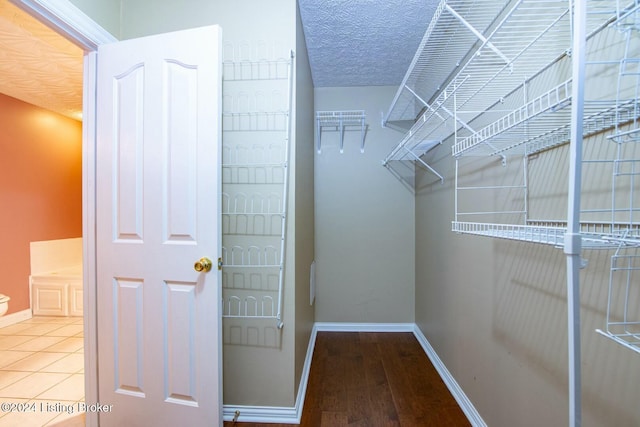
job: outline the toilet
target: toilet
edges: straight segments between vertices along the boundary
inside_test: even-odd
[[[11,298],[5,295],[1,294],[0,295],[0,316],[2,316],[6,313],[8,309],[8,304],[10,299]]]

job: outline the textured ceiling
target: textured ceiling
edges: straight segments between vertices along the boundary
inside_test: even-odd
[[[82,50],[7,1],[0,0],[0,92],[4,94],[75,119],[80,119],[82,107],[83,54]]]
[[[315,87],[329,87],[383,85],[400,85],[409,65],[434,13],[439,0],[299,0],[300,12],[303,24],[314,83]]]
[[[298,0],[315,87],[400,85],[439,0]],[[23,101],[78,119],[82,108],[82,50],[5,0],[0,0],[0,92]]]

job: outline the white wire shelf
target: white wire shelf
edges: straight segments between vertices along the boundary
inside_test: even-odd
[[[594,236],[603,236],[603,239],[614,239],[618,240],[627,239],[636,240],[640,241],[640,224],[636,223],[625,223],[621,222],[617,223],[605,222],[580,222],[580,232],[585,235]],[[567,221],[553,220],[528,220],[527,225],[531,226],[561,228],[567,229]]]
[[[413,120],[425,103],[434,106],[444,101],[433,102],[438,96],[450,93],[465,80],[464,85],[457,89],[456,102],[458,111],[470,111],[473,116],[499,101],[500,97],[511,92],[546,66],[566,54],[571,44],[571,31],[569,2],[560,0],[554,1],[527,0],[502,3],[491,0],[443,0],[439,5],[386,116],[385,122]],[[599,14],[590,14],[587,25],[590,32],[603,25],[602,13],[613,16],[616,9],[616,1],[607,1],[600,4]],[[453,112],[453,98],[447,104]],[[488,96],[477,96],[479,92]]]
[[[402,160],[406,158],[408,152],[412,152],[418,156],[422,155],[440,143],[444,137],[453,131],[450,118],[445,113],[444,117],[436,108],[430,108],[425,111],[413,125],[403,138],[390,153],[383,162],[385,163],[391,160]]]
[[[640,128],[636,128],[631,130],[622,132],[618,132],[614,134],[609,136],[608,138],[618,143],[640,142]]]
[[[323,129],[338,131],[340,136],[340,153],[343,153],[344,147],[344,133],[346,127],[357,127],[360,131],[360,151],[364,153],[364,145],[366,125],[365,122],[366,116],[364,110],[354,110],[350,111],[316,111],[316,148],[318,153],[321,153],[321,141]]]
[[[467,234],[549,245],[556,247],[563,247],[565,242],[565,235],[567,231],[566,223],[558,222],[531,222],[526,225],[468,222],[452,221],[452,231],[463,234]],[[640,240],[639,225],[633,225],[633,233],[626,232],[623,226],[617,226],[605,223],[581,223],[582,247],[592,249],[614,249],[621,246],[640,247]]]
[[[475,134],[475,130],[470,124],[474,118],[501,102],[503,96],[510,93],[550,62],[565,54],[570,41],[568,1],[513,1],[503,4],[493,1],[443,1],[439,5],[387,114],[384,124],[400,124],[415,120],[419,110],[421,112],[402,141],[394,148],[382,163],[412,155],[417,161],[422,154],[413,150],[421,147],[422,141],[443,141],[455,133],[458,128],[465,129],[467,133]],[[443,177],[422,160],[421,162],[443,181]]]
[[[406,123],[414,121],[418,111],[426,110],[418,119],[421,123],[420,136],[430,140],[445,140],[459,128],[472,137],[455,147],[454,156],[478,147],[482,140],[487,151],[493,154],[512,148],[513,142],[505,136],[504,147],[492,148],[488,140],[510,129],[513,134],[526,119],[520,115],[553,110],[570,112],[561,98],[571,93],[551,92],[540,98],[519,110],[510,114],[496,125],[484,128],[480,136],[473,126],[474,119],[489,110],[498,108],[507,96],[515,92],[527,81],[555,62],[566,56],[571,44],[571,31],[569,1],[514,0],[504,5],[491,1],[443,1],[440,4],[385,119],[385,123]],[[534,140],[528,129],[517,145],[529,142],[527,148],[541,150],[565,141],[563,125],[567,123],[566,116],[558,119],[555,134],[548,136],[541,132],[542,140]],[[588,31],[593,32],[610,22],[616,11],[616,1],[602,1],[588,19]],[[399,146],[389,156],[402,152]],[[560,85],[557,90],[562,91],[566,86]]]
[[[610,330],[606,330],[596,329],[597,332],[604,336],[625,347],[638,353],[640,353],[640,332],[631,331],[619,332],[613,332]],[[627,322],[612,322],[608,324],[608,328],[622,327],[623,330],[631,326],[634,326],[636,330],[640,327],[640,321],[631,323]]]
[[[432,150],[437,146],[441,144],[441,141],[423,141],[410,148],[406,146],[398,146],[398,150],[389,155],[381,164],[391,170],[389,162],[394,161],[403,161],[418,162],[424,166],[428,170],[439,178],[441,182],[444,182],[444,177],[425,161],[420,157]]]
[[[384,119],[385,123],[391,122],[414,121],[418,113],[423,107],[422,103],[417,100],[416,95],[428,102],[445,85],[453,70],[461,64],[471,49],[477,49],[477,36],[466,28],[456,11],[461,10],[469,11],[464,20],[482,32],[486,30],[505,6],[499,2],[488,0],[477,1],[475,6],[469,0],[457,0],[449,1],[443,0],[439,4],[400,86],[391,104],[389,111]]]
[[[503,224],[481,223],[452,221],[452,231],[464,234],[468,234],[528,242],[545,244],[559,247],[564,244],[564,236],[567,228]]]
[[[498,155],[506,152],[531,155],[550,148],[567,143],[570,139],[570,131],[569,120],[571,112],[571,96],[564,97],[570,87],[569,81],[525,105],[452,146],[453,156],[472,155]],[[612,129],[620,122],[629,122],[640,117],[639,101],[633,99],[616,106],[616,100],[584,102],[585,117],[583,123],[583,136],[587,137],[596,133]]]

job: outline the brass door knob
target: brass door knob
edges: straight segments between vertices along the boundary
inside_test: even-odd
[[[195,271],[200,272],[208,272],[211,270],[212,266],[212,262],[209,258],[205,257],[203,257],[197,261],[194,265],[194,267]]]

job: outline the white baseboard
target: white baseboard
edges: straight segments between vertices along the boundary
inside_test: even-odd
[[[299,387],[294,407],[264,407],[258,406],[224,405],[223,410],[223,417],[225,421],[232,421],[238,410],[240,415],[236,421],[243,422],[266,423],[300,424],[308,382],[312,357],[318,332],[330,331],[335,332],[412,332],[420,344],[433,365],[472,425],[476,427],[486,427],[487,425],[444,364],[416,324],[402,323],[379,324],[375,323],[352,323],[316,322],[313,327],[308,346]]]
[[[315,327],[316,331],[349,332],[413,332],[416,324],[402,323],[350,323],[328,322],[316,322]]]
[[[472,426],[477,427],[486,427],[487,425],[466,395],[453,376],[448,370],[444,364],[417,325],[414,325],[414,334],[416,338],[429,358],[431,362],[468,419]]]
[[[17,312],[13,313],[0,317],[0,328],[3,327],[9,326],[22,321],[27,320],[32,318],[32,314],[31,309],[27,309]]]
[[[232,421],[237,414],[239,414],[237,421],[242,422],[267,423],[299,424],[301,419],[312,360],[316,339],[317,329],[314,324],[310,337],[295,404],[295,407],[264,407],[233,405],[223,405],[223,419],[226,421]]]
[[[236,421],[240,422],[265,423],[299,424],[301,413],[298,414],[295,407],[267,407],[253,406],[231,405],[223,405],[223,417],[224,421],[233,421],[237,410],[239,415]]]

